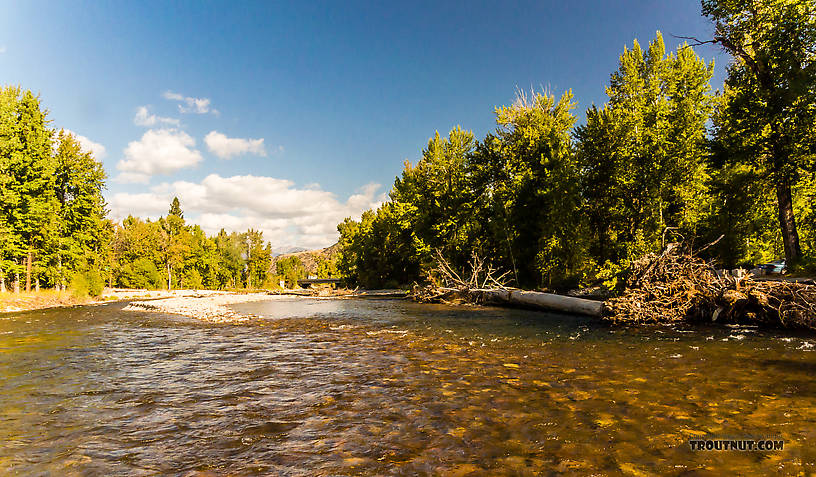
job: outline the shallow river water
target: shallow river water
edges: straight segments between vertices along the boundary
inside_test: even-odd
[[[0,315],[0,475],[454,475],[791,475],[816,473],[816,336],[735,328],[609,328],[584,318],[516,310],[421,305],[389,300],[285,299],[236,305],[235,309],[263,317],[246,325],[209,324],[178,316],[122,311],[122,304]],[[783,451],[691,451],[689,439],[703,437],[784,439]]]

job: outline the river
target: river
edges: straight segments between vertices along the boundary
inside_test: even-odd
[[[516,310],[426,305],[390,300],[292,299],[234,305],[235,310],[263,317],[248,324],[209,324],[179,316],[123,311],[123,303],[0,315],[0,473],[31,475],[495,475],[620,474],[637,475],[808,474],[816,471],[816,336],[723,327],[666,327],[610,328],[585,318]],[[784,450],[755,452],[690,450],[689,439],[703,436],[770,437],[784,440]]]

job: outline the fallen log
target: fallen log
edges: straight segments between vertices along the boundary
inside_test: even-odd
[[[492,289],[490,290],[471,290],[470,293],[478,293],[482,295],[484,303],[504,303],[572,314],[579,314],[598,317],[603,315],[604,302],[568,296],[532,291],[504,289]]]
[[[411,295],[414,300],[426,303],[464,303],[502,305],[510,305],[571,314],[578,314],[599,317],[603,317],[604,303],[599,301],[541,292],[502,288],[503,289],[475,289],[444,287],[417,287]]]
[[[506,287],[502,282],[509,272],[500,273],[474,254],[471,260],[469,272],[458,273],[449,265],[441,253],[437,249],[437,267],[429,272],[427,286],[415,285],[410,295],[415,301],[426,303],[459,303],[511,305],[572,314],[579,314],[602,318],[604,311],[604,302],[582,298],[534,291],[520,290]]]

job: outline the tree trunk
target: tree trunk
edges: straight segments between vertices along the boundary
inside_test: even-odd
[[[532,291],[492,289],[470,291],[473,293],[481,293],[486,301],[496,303],[507,303],[573,314],[578,314],[601,317],[603,313],[604,302],[567,296]]]
[[[15,270],[14,292],[15,293],[20,293],[20,283],[19,270],[17,267]],[[18,268],[19,266],[19,257],[16,261],[16,264]]]
[[[171,289],[171,271],[170,266],[168,261],[166,265],[167,273],[167,290],[170,291]]]
[[[40,281],[38,276],[35,280],[35,291],[38,292],[40,291]]]
[[[5,276],[4,271],[0,268],[0,293],[6,293]]]
[[[800,243],[793,210],[793,204],[790,179],[787,175],[781,175],[776,178],[776,188],[778,204],[778,213],[784,247],[787,266],[789,267],[797,263],[801,255]]]
[[[30,293],[31,289],[31,276],[32,266],[33,252],[30,245],[29,248],[26,260],[26,278],[25,291]]]

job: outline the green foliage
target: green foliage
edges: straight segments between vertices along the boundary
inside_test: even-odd
[[[80,272],[76,272],[72,277],[70,281],[69,289],[74,297],[80,299],[85,298],[89,296],[89,285],[85,274]]]
[[[695,238],[699,224],[705,219],[710,208],[708,156],[705,125],[714,107],[709,85],[713,65],[707,65],[686,46],[681,46],[675,54],[667,54],[660,33],[644,53],[636,41],[631,49],[625,49],[607,90],[610,101],[602,108],[592,107],[587,112],[587,123],[576,130],[585,211],[591,236],[590,253],[598,263],[622,264],[661,247],[665,239]]]
[[[131,263],[126,263],[119,268],[118,273],[117,283],[122,286],[127,288],[150,289],[156,289],[161,287],[162,283],[162,277],[155,263],[148,258],[141,257],[136,259]]]
[[[71,280],[69,288],[71,291],[72,295],[78,298],[97,297],[101,295],[105,285],[101,275],[97,270],[90,270],[83,272],[75,272]]]
[[[9,275],[27,274],[26,282],[37,282],[47,286],[61,287],[67,285],[68,277],[78,272],[99,269],[106,259],[108,223],[105,219],[104,201],[102,197],[105,175],[101,164],[94,159],[90,153],[82,153],[77,139],[61,130],[57,135],[48,126],[47,113],[41,106],[38,98],[30,92],[13,87],[0,88],[0,202],[3,206],[0,210],[0,281],[4,282]],[[30,257],[31,267],[24,266]]]
[[[298,279],[306,278],[306,270],[303,264],[299,258],[295,256],[290,256],[277,261],[276,266],[278,276],[285,280],[285,284],[287,288],[296,288]]]
[[[320,257],[317,264],[317,277],[321,279],[334,278],[338,276],[337,261],[335,258],[331,259],[325,259]]]
[[[174,197],[171,203],[170,208],[168,212],[168,216],[174,216],[183,219],[184,217],[180,204],[178,197]]]
[[[482,157],[474,156],[474,162],[493,171],[497,176],[485,190],[489,195],[483,199],[489,210],[496,211],[507,239],[511,265],[517,282],[521,286],[536,287],[568,286],[577,282],[582,266],[580,242],[575,239],[580,236],[581,228],[576,211],[580,198],[580,193],[571,133],[574,122],[572,94],[569,90],[557,102],[553,95],[536,93],[529,96],[521,93],[513,105],[496,109],[498,128],[496,139],[487,141],[493,151]]]
[[[91,269],[84,273],[86,278],[86,282],[88,287],[88,294],[93,297],[97,297],[101,295],[105,285],[104,281],[100,273],[96,270]]]
[[[126,218],[112,233],[111,253],[115,282],[123,287],[146,288],[153,289],[162,287],[223,289],[227,288],[258,287],[265,283],[271,260],[271,251],[268,243],[264,243],[262,231],[249,230],[245,233],[228,233],[222,230],[215,237],[207,237],[199,225],[187,225],[182,216],[180,203],[176,197],[171,205],[170,211],[174,213],[153,222],[131,217]]]
[[[786,256],[791,266],[801,259],[801,252],[795,192],[799,181],[805,171],[812,170],[816,160],[816,2],[796,0],[760,0],[751,2],[731,0],[702,0],[703,13],[715,23],[715,33],[712,42],[718,44],[734,56],[735,61],[729,66],[721,108],[715,116],[716,136],[715,149],[724,168],[748,163],[775,194],[780,233]]]
[[[644,51],[637,43],[624,50],[607,90],[609,102],[586,112],[586,123],[574,129],[572,94],[566,93],[557,101],[549,94],[520,95],[513,105],[495,109],[498,129],[480,142],[457,126],[446,139],[435,133],[415,167],[408,163],[396,180],[389,201],[355,221],[350,218],[338,225],[341,249],[337,269],[351,284],[372,287],[423,280],[431,264],[432,250],[439,250],[447,261],[460,271],[474,252],[488,259],[494,267],[512,271],[513,281],[520,287],[562,287],[599,282],[611,290],[619,289],[633,260],[678,239],[704,244],[724,234],[724,240],[707,252],[726,266],[752,265],[779,257],[789,231],[773,224],[784,212],[784,187],[788,187],[789,215],[799,220],[803,252],[810,258],[816,246],[814,202],[816,191],[813,139],[816,110],[814,75],[813,8],[802,3],[766,0],[755,11],[746,12],[745,2],[704,2],[704,11],[717,21],[717,41],[724,45],[743,42],[723,96],[713,96],[709,83],[713,70],[685,44],[667,54],[660,32]],[[757,62],[767,61],[766,71],[775,72],[774,93],[761,92],[762,80],[749,77],[753,67],[744,50]],[[772,30],[774,21],[799,34],[795,40],[783,45],[786,33]],[[783,149],[773,140],[787,136]],[[773,56],[784,50],[790,54],[784,58]],[[706,127],[713,124],[714,142]]]
[[[246,266],[247,288],[258,287],[265,281],[266,276],[271,264],[271,249],[268,244],[264,244],[262,232],[250,229],[245,233],[246,241]]]

